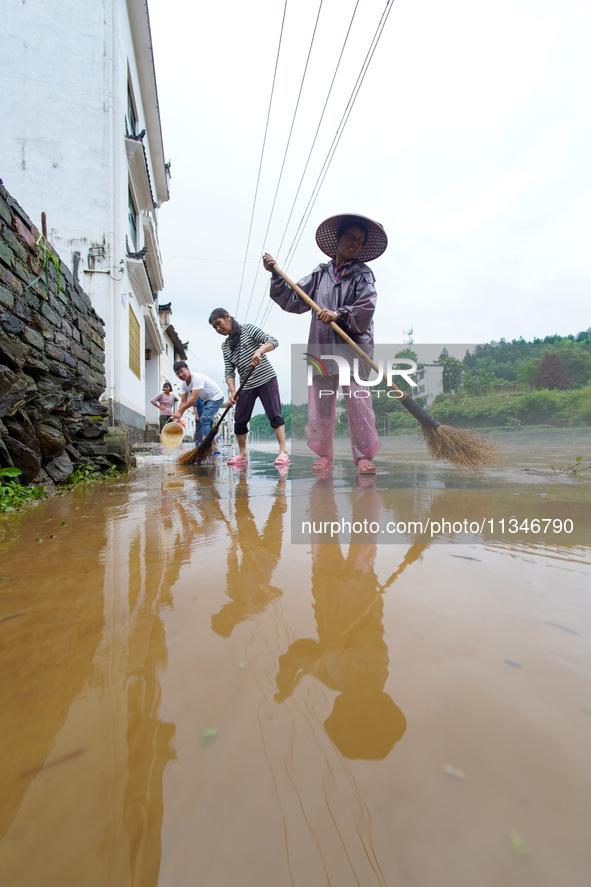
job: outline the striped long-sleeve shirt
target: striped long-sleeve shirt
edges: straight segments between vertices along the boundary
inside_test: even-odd
[[[251,360],[254,353],[260,346],[268,342],[277,348],[279,343],[276,339],[252,324],[242,324],[240,332],[240,340],[238,345],[234,350],[230,349],[229,336],[222,345],[225,368],[225,379],[235,379],[236,369],[242,380],[252,365]],[[261,386],[271,379],[277,376],[266,354],[262,354],[261,365],[257,367],[245,385],[245,389],[251,389]]]

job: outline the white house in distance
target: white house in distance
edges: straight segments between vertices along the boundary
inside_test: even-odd
[[[0,178],[39,228],[42,211],[46,213],[48,240],[90,297],[94,308],[106,324],[106,389],[103,398],[108,406],[111,424],[124,425],[136,439],[143,439],[147,422],[158,422],[150,401],[170,375],[176,344],[164,335],[156,302],[164,284],[158,237],[157,209],[169,198],[170,171],[164,155],[147,0],[110,0],[104,3],[75,0],[0,0]]]
[[[436,363],[425,363],[417,370],[416,377],[418,388],[415,395],[425,398],[425,405],[429,406],[437,396],[443,392],[443,365]]]

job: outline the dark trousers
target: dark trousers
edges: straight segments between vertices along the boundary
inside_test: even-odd
[[[252,389],[245,389],[241,392],[236,405],[234,430],[236,435],[244,435],[248,433],[248,423],[251,417],[257,398],[260,398],[262,405],[273,429],[285,424],[281,414],[281,405],[277,378],[275,377],[264,384]]]

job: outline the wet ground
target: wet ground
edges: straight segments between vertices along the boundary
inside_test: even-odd
[[[589,454],[589,437],[545,440],[512,436],[497,467],[476,478],[431,462],[421,441],[384,442],[375,479],[357,478],[345,450],[332,476],[310,477],[311,457],[297,454],[286,472],[274,468],[272,450],[252,452],[248,467],[236,470],[220,463],[180,468],[173,452],[143,454],[131,475],[43,502],[33,510],[1,522],[0,617],[0,883],[16,887],[193,887],[316,887],[321,885],[411,887],[588,887],[590,870],[591,724],[591,481],[552,471]]]

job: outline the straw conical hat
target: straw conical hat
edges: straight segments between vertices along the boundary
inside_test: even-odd
[[[338,238],[338,231],[346,224],[353,224],[360,221],[367,229],[368,233],[367,238],[356,258],[361,262],[367,262],[377,258],[386,250],[388,243],[386,232],[381,224],[367,217],[357,214],[341,214],[329,218],[320,224],[316,232],[316,241],[318,246],[327,256],[334,258],[336,254]]]

